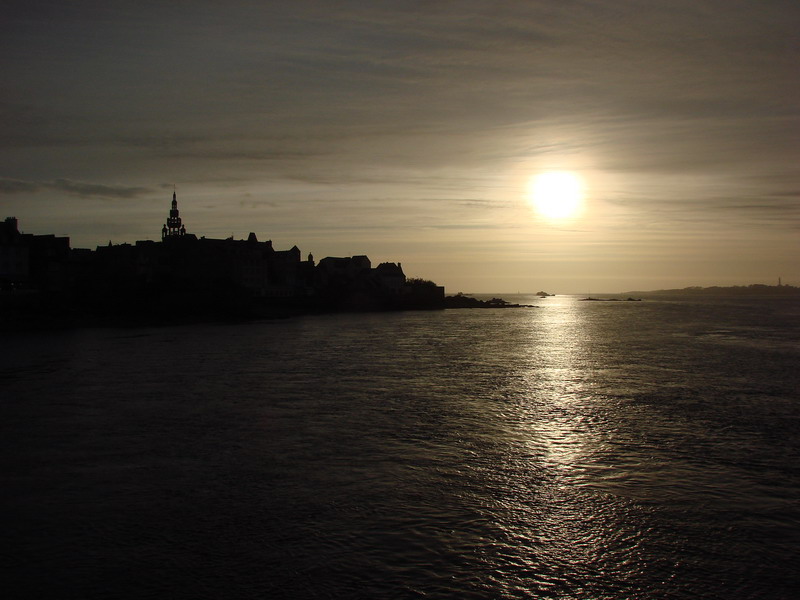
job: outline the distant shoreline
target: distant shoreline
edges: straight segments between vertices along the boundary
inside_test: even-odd
[[[773,285],[754,284],[738,286],[712,286],[708,287],[692,286],[681,288],[611,292],[584,292],[548,294],[544,297],[539,293],[527,293],[521,292],[505,293],[473,292],[464,295],[487,299],[492,296],[520,298],[538,296],[538,299],[545,300],[552,297],[575,297],[579,299],[590,298],[601,300],[607,300],[613,298],[620,300],[646,298],[677,297],[681,298],[704,297],[791,297],[800,296],[800,287],[789,285]]]
[[[649,291],[629,291],[611,295],[621,295],[639,297],[665,297],[669,296],[688,297],[743,297],[747,296],[768,297],[787,297],[800,296],[800,288],[788,285],[773,285],[754,284],[745,286],[720,286],[702,287],[696,286],[681,288],[653,290]]]

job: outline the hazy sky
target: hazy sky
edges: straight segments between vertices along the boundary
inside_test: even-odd
[[[245,238],[251,230],[283,250],[295,245],[317,257],[368,254],[374,263],[400,260],[407,275],[433,279],[454,292],[552,291],[558,293],[777,282],[800,284],[800,2],[760,0],[526,0],[499,2],[389,1],[43,2],[2,2],[0,47],[3,81],[0,91],[0,216],[17,216],[24,232],[69,235],[75,248],[159,238],[175,183],[186,229],[200,236]],[[583,180],[583,208],[576,217],[553,221],[540,216],[529,203],[528,182],[534,175],[555,170],[572,172]]]

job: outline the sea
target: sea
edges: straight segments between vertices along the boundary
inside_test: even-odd
[[[0,339],[0,418],[2,454],[2,542],[5,598],[378,599],[435,598],[482,599],[795,599],[800,589],[800,303],[792,298],[687,299],[591,302],[572,296],[505,298],[533,307],[320,315],[251,322],[3,333]]]

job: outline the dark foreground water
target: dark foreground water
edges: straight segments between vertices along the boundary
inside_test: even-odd
[[[705,304],[682,302],[593,303],[558,297],[534,302],[541,308],[326,316],[250,324],[4,335],[0,344],[3,566],[13,598],[474,598],[793,599],[800,580],[800,306],[784,300]]]

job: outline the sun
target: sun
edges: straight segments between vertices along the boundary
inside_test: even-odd
[[[547,219],[564,219],[576,216],[580,209],[583,196],[583,183],[579,176],[570,172],[554,171],[540,174],[532,178],[529,188],[529,200],[539,214]]]

